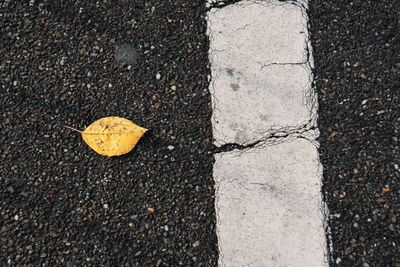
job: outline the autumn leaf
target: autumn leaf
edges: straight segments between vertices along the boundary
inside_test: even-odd
[[[124,118],[117,117],[113,116],[114,117],[107,117],[99,119],[90,125],[83,131],[78,130],[69,126],[65,126],[65,127],[78,132],[82,134],[83,140],[94,150],[101,155],[110,156],[117,156],[125,154],[131,151],[135,146],[139,140],[148,129],[143,128]]]

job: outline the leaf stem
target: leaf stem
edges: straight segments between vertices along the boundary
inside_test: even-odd
[[[65,125],[64,126],[64,127],[72,130],[78,132],[82,134],[84,132],[82,131],[81,131],[72,127]]]

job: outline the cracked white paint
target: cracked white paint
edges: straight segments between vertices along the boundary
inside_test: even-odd
[[[307,54],[308,45],[307,34],[307,22],[301,6],[270,1],[262,2],[244,1],[221,9],[212,9],[209,13],[209,33],[211,44],[210,56],[212,76],[211,88],[214,110],[213,116],[214,126],[214,139],[217,146],[229,143],[249,144],[262,138],[266,131],[283,127],[301,125],[309,121],[314,110],[305,104],[309,96],[311,74]]]
[[[218,216],[218,237],[220,252],[219,262],[227,266],[323,266],[324,260],[323,246],[324,242],[324,237],[321,214],[319,208],[321,201],[319,190],[320,170],[315,168],[318,164],[318,154],[314,147],[309,141],[302,139],[297,139],[292,142],[268,147],[262,147],[241,151],[236,151],[228,153],[220,153],[215,155],[214,175],[218,194],[216,200]]]
[[[212,71],[218,75],[213,75],[212,88],[212,94],[215,101],[215,112],[213,113],[214,129],[214,136],[216,145],[231,143],[248,144],[260,139],[264,136],[266,131],[283,127],[293,126],[305,124],[310,120],[310,112],[305,104],[306,94],[305,88],[309,88],[309,82],[310,72],[303,65],[272,65],[264,69],[251,70],[251,68],[242,68],[237,63],[234,67],[230,65],[219,70]],[[227,72],[232,69],[233,77]],[[212,61],[217,67],[223,64],[216,63]],[[286,75],[286,79],[282,79],[282,75]]]
[[[233,144],[246,145],[262,140],[257,146],[250,149],[219,153],[215,155],[214,176],[216,187],[217,232],[220,252],[219,265],[224,266],[326,266],[324,228],[320,184],[322,172],[318,157],[316,121],[316,96],[311,87],[313,64],[309,45],[305,2],[251,1],[242,1],[225,7],[212,9],[208,14],[211,70],[212,77],[210,88],[213,98],[213,131],[216,145]]]

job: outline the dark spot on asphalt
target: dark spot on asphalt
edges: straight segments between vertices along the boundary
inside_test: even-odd
[[[132,45],[125,43],[124,43],[116,49],[115,54],[115,59],[118,64],[127,65],[134,65],[139,57],[138,54]]]

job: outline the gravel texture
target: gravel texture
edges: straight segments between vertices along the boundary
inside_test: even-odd
[[[0,2],[0,116],[1,163],[0,168],[0,265],[54,265],[79,266],[83,265],[172,266],[182,265],[215,266],[218,258],[215,230],[214,193],[212,171],[211,101],[208,89],[208,70],[205,4],[195,1],[119,1],[117,6],[113,1],[5,1]],[[400,115],[398,15],[399,1],[357,1],[345,2],[311,0],[309,10],[311,38],[315,63],[315,87],[319,95],[320,154],[324,169],[324,196],[330,211],[328,223],[331,243],[330,257],[332,266],[400,266],[400,206],[399,141]],[[106,158],[98,155],[84,144],[80,135],[63,128],[64,124],[83,129],[97,119],[113,115],[124,117],[150,130],[131,153],[121,157]],[[121,46],[130,49],[122,53],[121,62],[115,54]],[[222,7],[237,1],[216,2],[212,7]]]
[[[215,266],[218,259],[215,228],[214,193],[212,170],[211,100],[208,90],[208,42],[206,34],[205,5],[202,1],[117,1],[38,1],[7,1],[0,2],[0,56],[0,142],[1,146],[0,183],[0,265],[27,265],[98,266],[102,265],[131,266]],[[97,119],[108,116],[124,117],[149,130],[130,154],[109,158],[98,155],[83,142],[80,135],[62,127],[68,125],[82,130]],[[114,53],[123,44],[129,51],[122,51],[123,62],[117,62]],[[138,53],[132,57],[132,48]]]
[[[319,105],[320,151],[323,168],[323,190],[330,212],[328,224],[330,231],[329,237],[332,243],[331,266],[400,266],[400,159],[399,140],[400,134],[399,41],[398,37],[400,1],[324,1],[311,0],[310,5],[310,15],[311,36],[315,62],[315,86],[319,95]]]

